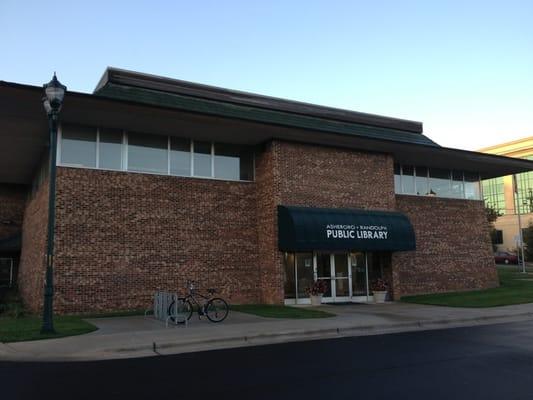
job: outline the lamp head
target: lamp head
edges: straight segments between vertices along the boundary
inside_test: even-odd
[[[57,78],[54,71],[54,75],[52,79],[49,83],[43,85],[45,93],[45,97],[43,99],[43,104],[47,113],[49,114],[52,112],[59,112],[61,108],[63,102],[64,96],[66,90],[66,86],[62,85]]]

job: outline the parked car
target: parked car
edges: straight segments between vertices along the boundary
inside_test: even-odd
[[[514,254],[507,252],[503,252],[502,251],[494,253],[495,261],[498,264],[518,264],[519,260],[518,256]]]

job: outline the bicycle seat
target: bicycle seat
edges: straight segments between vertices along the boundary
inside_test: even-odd
[[[207,291],[209,294],[213,294],[216,293],[216,289],[212,288],[208,288]]]

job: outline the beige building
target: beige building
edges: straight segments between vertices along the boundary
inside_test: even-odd
[[[496,232],[495,243],[499,251],[508,251],[515,252],[519,242],[519,228],[517,210],[521,215],[522,228],[528,227],[529,222],[533,223],[533,172],[517,174],[517,192],[516,197],[513,189],[513,180],[512,175],[482,181],[483,196],[487,205],[491,205],[502,214],[495,223]],[[478,151],[486,153],[533,160],[533,136],[480,149]]]

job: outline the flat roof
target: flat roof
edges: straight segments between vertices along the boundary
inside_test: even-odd
[[[349,122],[290,112],[247,106],[215,100],[194,97],[142,88],[112,84],[114,92],[124,94],[123,98],[102,95],[100,89],[97,95],[67,91],[61,115],[62,123],[73,123],[182,137],[239,144],[259,145],[274,139],[351,149],[370,152],[391,154],[397,162],[438,168],[459,169],[480,173],[483,179],[533,170],[533,161],[442,147],[431,141],[419,133],[353,122]],[[42,87],[0,81],[0,182],[30,184],[48,142],[48,124],[41,100],[43,93]],[[140,92],[142,96],[136,97],[131,95]],[[165,105],[160,105],[161,99],[165,99]]]

